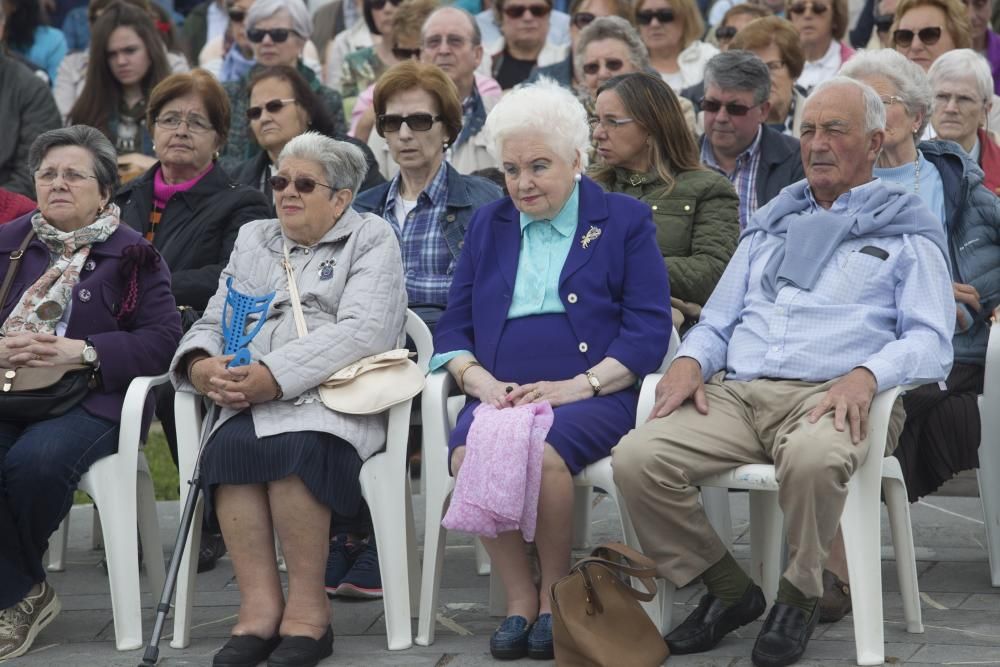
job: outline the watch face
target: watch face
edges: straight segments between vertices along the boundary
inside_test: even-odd
[[[97,359],[97,352],[95,348],[91,346],[86,346],[83,351],[83,358],[86,363],[94,363]]]

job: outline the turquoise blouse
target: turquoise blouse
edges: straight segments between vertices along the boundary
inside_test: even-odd
[[[551,221],[544,219],[534,219],[522,212],[519,216],[522,240],[514,289],[507,319],[554,313],[565,313],[565,307],[560,298],[558,291],[560,275],[571,248],[579,217],[579,183],[577,183],[563,207]],[[432,356],[429,367],[431,371],[438,370],[458,355],[471,353],[467,350],[458,350]]]

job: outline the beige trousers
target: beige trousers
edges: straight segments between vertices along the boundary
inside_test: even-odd
[[[784,513],[790,560],[784,576],[806,596],[822,596],[822,571],[843,510],[849,479],[867,454],[867,442],[853,445],[849,431],[839,432],[834,428],[832,411],[811,425],[806,417],[833,382],[819,383],[785,380],[723,381],[721,372],[705,384],[710,413],[702,416],[689,402],[667,417],[651,421],[627,434],[613,451],[614,478],[623,496],[644,553],[657,563],[658,573],[680,587],[689,583],[722,558],[726,549],[702,510],[693,481],[749,463],[774,463],[779,486],[778,501]],[[901,401],[897,400],[892,416],[888,441],[894,447],[905,419]]]

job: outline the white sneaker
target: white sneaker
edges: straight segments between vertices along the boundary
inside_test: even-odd
[[[39,592],[34,595],[30,594],[24,599],[13,606],[0,611],[0,662],[23,655],[30,649],[38,633],[50,623],[61,610],[61,604],[54,590],[48,583],[43,581]]]

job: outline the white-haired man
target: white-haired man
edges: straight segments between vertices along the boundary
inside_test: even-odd
[[[873,178],[872,171],[884,138],[885,108],[869,86],[839,77],[821,84],[807,100],[802,126],[801,155],[807,180],[791,185],[753,215],[720,282],[657,389],[655,408],[647,424],[627,435],[613,452],[615,479],[624,495],[644,552],[657,562],[659,574],[682,586],[701,576],[709,591],[692,614],[665,638],[673,654],[696,653],[713,648],[725,634],[758,618],[766,608],[762,592],[740,568],[707,521],[691,481],[746,463],[774,463],[779,481],[778,497],[787,525],[789,563],[779,583],[778,597],[758,636],[752,655],[755,666],[771,667],[792,664],[802,656],[817,621],[823,567],[840,520],[850,477],[867,454],[867,416],[874,395],[891,387],[945,379],[952,362],[951,338],[954,307],[942,226],[914,193]],[[901,405],[896,403],[888,441],[895,444],[904,421]]]

